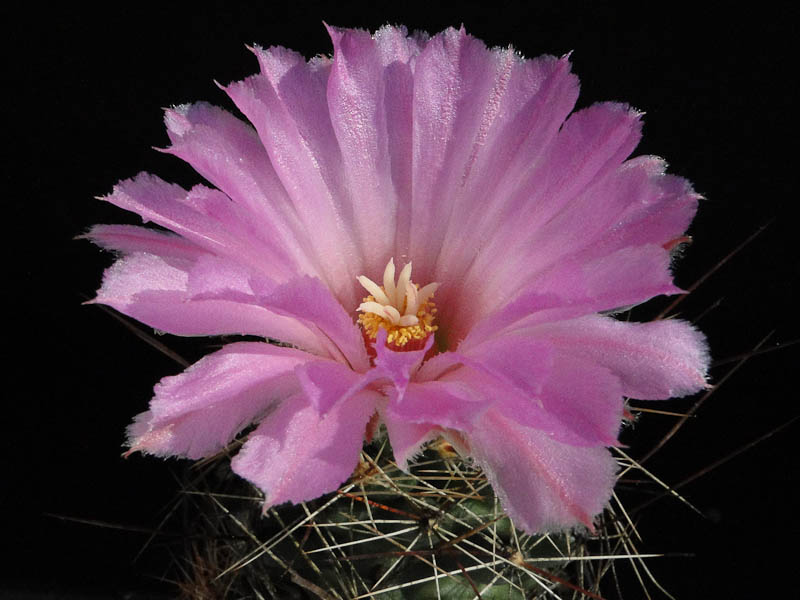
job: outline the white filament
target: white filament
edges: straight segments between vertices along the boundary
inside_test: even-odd
[[[416,314],[421,306],[432,296],[438,287],[438,283],[431,283],[420,289],[411,281],[412,264],[408,263],[403,267],[398,278],[395,283],[395,267],[393,259],[390,259],[383,274],[383,289],[374,282],[365,276],[358,276],[358,281],[375,300],[361,303],[357,309],[363,312],[374,313],[392,324],[396,326],[410,326],[417,325],[419,320]]]

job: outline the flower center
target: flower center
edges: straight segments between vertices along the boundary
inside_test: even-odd
[[[362,275],[358,277],[358,282],[369,292],[357,309],[361,312],[358,319],[368,339],[375,339],[380,328],[387,330],[387,345],[394,350],[416,350],[422,348],[429,335],[436,331],[437,327],[433,323],[436,310],[431,298],[440,284],[432,282],[421,288],[411,281],[412,263],[407,263],[395,281],[395,263],[391,258],[383,274],[383,287]]]

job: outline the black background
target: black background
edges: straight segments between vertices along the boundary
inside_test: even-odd
[[[4,415],[2,505],[4,544],[15,556],[0,561],[2,591],[28,589],[118,598],[131,591],[171,590],[157,581],[166,570],[165,554],[155,547],[133,562],[147,535],[65,521],[49,514],[149,529],[176,491],[170,463],[139,457],[120,459],[123,430],[131,417],[145,408],[153,383],[181,367],[138,339],[98,307],[79,305],[95,291],[111,256],[73,238],[94,223],[137,222],[137,218],[92,199],[143,169],[187,186],[200,180],[187,166],[150,148],[168,144],[161,122],[161,107],[202,99],[233,108],[212,80],[226,83],[253,73],[258,66],[244,44],[283,45],[310,55],[332,51],[321,22],[374,29],[389,21],[432,32],[463,22],[469,32],[492,45],[513,45],[526,56],[572,52],[573,69],[582,81],[581,107],[600,100],[623,100],[646,112],[644,140],[636,152],[666,156],[672,172],[689,178],[706,198],[691,231],[695,240],[677,269],[676,280],[686,288],[764,224],[771,225],[680,306],[684,317],[700,319],[718,361],[747,352],[772,331],[767,348],[797,340],[797,195],[796,64],[790,53],[797,14],[779,5],[762,4],[745,13],[709,8],[675,9],[662,2],[649,12],[630,4],[535,3],[408,7],[398,2],[383,6],[249,3],[205,7],[176,3],[167,8],[46,9],[27,6],[28,17],[6,20],[5,31],[4,185],[6,298],[5,363],[10,365]],[[792,548],[797,546],[797,423],[687,486],[682,492],[707,515],[703,519],[673,500],[663,500],[640,515],[641,551],[696,554],[695,558],[662,558],[648,564],[677,598],[791,597],[797,588]],[[752,358],[709,399],[697,415],[649,465],[666,481],[678,482],[797,415],[798,346]],[[628,438],[635,451],[647,446],[674,421],[652,415]],[[164,342],[193,361],[208,351],[207,341],[163,337]],[[684,399],[664,405],[679,411],[691,405]],[[731,364],[713,370],[717,382]],[[641,597],[634,586],[625,598]]]

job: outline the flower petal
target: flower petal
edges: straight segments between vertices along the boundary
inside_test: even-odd
[[[660,246],[647,245],[636,247],[626,247],[596,259],[575,258],[565,259],[551,269],[539,274],[528,287],[509,303],[485,317],[473,326],[460,347],[462,352],[484,340],[499,337],[506,331],[532,327],[536,324],[570,319],[594,313],[622,309],[638,304],[658,295],[669,295],[683,292],[672,283],[669,252]]]
[[[115,205],[140,215],[145,222],[152,221],[177,233],[208,251],[246,264],[255,271],[279,280],[292,274],[291,265],[286,262],[283,251],[275,247],[274,243],[265,240],[262,234],[254,225],[250,216],[218,190],[198,185],[188,192],[179,186],[167,183],[153,175],[142,173],[132,179],[123,181],[116,185],[112,193],[103,199]]]
[[[423,348],[415,351],[394,351],[385,346],[388,335],[386,330],[381,328],[378,332],[374,345],[376,350],[375,367],[374,371],[387,378],[394,384],[398,394],[398,399],[402,400],[406,388],[428,352],[434,343],[434,336],[430,335],[427,339]]]
[[[586,312],[583,306],[576,307],[567,305],[555,294],[542,294],[537,290],[527,290],[500,308],[491,312],[471,327],[466,336],[458,345],[459,352],[469,353],[473,347],[498,337],[508,330],[519,329],[533,321],[535,323],[567,319],[582,315]]]
[[[548,378],[553,362],[553,349],[548,343],[520,335],[508,335],[501,338],[490,340],[463,353],[467,365],[490,374],[525,396],[535,398],[540,394],[543,383]]]
[[[455,379],[451,381],[430,381],[422,383],[409,383],[401,400],[393,389],[389,394],[390,401],[385,412],[395,420],[408,423],[427,424],[466,431],[470,430],[483,413],[488,409],[489,405],[485,397],[478,393],[463,381]]]
[[[358,458],[363,442],[366,425],[375,410],[376,394],[363,391],[346,402],[337,403],[324,417],[302,396],[296,396],[284,402],[263,420],[231,463],[233,471],[253,483],[265,492],[265,508],[288,501],[295,503],[307,501],[334,490],[351,475],[358,462]]]
[[[661,246],[681,236],[688,228],[696,212],[700,196],[686,179],[665,173],[666,165],[665,160],[652,156],[642,156],[630,160],[625,164],[646,173],[649,189],[629,204],[610,226],[591,245],[591,250],[599,256],[627,246],[654,244]]]
[[[581,446],[615,445],[622,417],[623,401],[620,382],[609,370],[573,356],[561,357],[550,344],[529,334],[509,334],[474,347],[461,356],[465,367],[444,377],[449,381],[460,380],[477,394],[481,394],[499,413],[521,425],[543,431],[559,442]]]
[[[317,270],[309,256],[310,245],[287,194],[271,165],[269,158],[255,131],[251,127],[224,110],[202,102],[174,107],[165,111],[165,120],[172,145],[167,151],[190,163],[197,171],[245,209],[249,218],[256,222],[258,231],[263,233],[263,242],[295,272],[317,275]]]
[[[654,166],[650,157],[626,162],[603,180],[591,186],[545,224],[541,226],[531,240],[536,248],[535,258],[528,263],[527,272],[534,275],[543,269],[559,263],[568,257],[579,260],[589,261],[604,257],[613,250],[606,245],[597,243],[605,237],[611,237],[619,227],[620,218],[633,207],[639,208],[656,202],[663,193],[660,176],[653,174]],[[668,240],[655,238],[655,245],[660,246]]]
[[[485,471],[504,508],[516,525],[531,534],[559,530],[582,524],[592,529],[592,518],[601,512],[610,497],[615,478],[616,465],[608,450],[602,447],[589,448],[572,446],[554,441],[545,433],[519,425],[491,409],[482,419],[482,427],[474,429],[467,437],[474,459]]]
[[[414,60],[426,42],[419,37],[407,37],[406,29],[386,26],[377,31],[374,37],[384,66],[383,77],[383,98],[385,115],[387,145],[389,150],[390,172],[392,184],[399,199],[395,206],[395,223],[393,251],[392,255],[399,257],[408,253],[413,207],[407,199],[411,198],[413,165],[412,143],[413,131],[413,93],[414,88],[413,69]]]
[[[428,41],[415,61],[413,109],[413,187],[414,209],[411,216],[408,256],[414,256],[420,278],[433,280],[435,260],[443,246],[448,225],[457,215],[459,206],[472,206],[465,203],[464,187],[473,172],[490,177],[485,170],[473,171],[488,139],[494,139],[494,128],[502,110],[513,113],[519,110],[515,105],[531,88],[520,94],[516,77],[511,103],[506,98],[515,69],[521,71],[522,60],[510,49],[488,51],[482,41],[467,35],[465,31],[451,28],[435,36]]]
[[[641,113],[622,103],[602,102],[573,113],[564,124],[548,154],[535,172],[530,173],[530,183],[536,186],[527,206],[536,207],[527,226],[533,231],[537,231],[555,215],[571,207],[571,200],[575,198],[616,170],[631,153],[641,138]]]
[[[422,451],[424,444],[436,438],[440,432],[438,428],[430,424],[422,423],[412,423],[407,421],[401,416],[397,416],[388,411],[383,411],[382,417],[386,427],[396,463],[401,470],[408,471],[410,461]]]
[[[556,323],[544,324],[533,329],[532,334],[546,340],[564,354],[592,362],[607,368],[621,379],[623,395],[644,400],[666,399],[691,394],[706,388],[706,375],[710,360],[704,336],[686,322],[674,320],[664,320],[646,323],[630,323],[597,315]]]
[[[108,305],[123,313],[159,330],[178,335],[208,335],[239,334],[258,335],[290,343],[322,356],[328,356],[327,338],[295,319],[272,312],[260,304],[251,290],[244,288],[239,264],[227,262],[205,253],[196,261],[143,253],[135,253],[117,261],[105,272],[102,286],[93,302]],[[258,278],[265,285],[263,278]]]
[[[556,430],[543,430],[556,441],[577,446],[618,446],[617,440],[623,416],[623,401],[622,386],[618,378],[606,368],[570,356],[557,356],[539,395],[543,408],[556,422]]]
[[[391,148],[388,120],[396,117],[385,97],[392,72],[387,72],[378,44],[368,32],[328,27],[334,49],[331,71],[327,84],[327,102],[333,129],[342,153],[343,172],[346,178],[352,204],[354,230],[362,254],[365,258],[364,267],[368,273],[380,272],[394,249],[393,244],[398,197],[392,178],[391,155],[399,150]],[[404,108],[405,121],[410,124],[410,104]]]
[[[261,49],[255,47],[254,51],[263,73],[229,85],[225,91],[255,127],[277,174],[292,200],[296,212],[306,231],[314,233],[309,237],[326,282],[343,303],[354,306],[357,302],[352,282],[357,275],[365,273],[362,256],[354,239],[354,217],[349,192],[344,179],[341,153],[331,124],[325,92],[331,65],[328,60],[319,58],[306,63],[301,55],[279,48]]]
[[[320,280],[306,276],[296,278],[272,290],[263,290],[260,298],[264,305],[275,312],[301,321],[311,328],[320,331],[327,341],[326,346],[333,356],[348,363],[352,369],[362,373],[369,367],[368,358],[360,330],[343,307]]]
[[[493,50],[486,53],[505,58],[511,69],[497,76],[495,87],[487,98],[484,121],[479,129],[478,142],[472,149],[468,174],[460,183],[459,202],[462,209],[452,211],[433,279],[439,280],[444,272],[457,281],[469,270],[476,256],[503,226],[518,219],[521,212],[526,210],[530,184],[526,181],[532,165],[537,165],[552,143],[561,125],[574,105],[578,92],[578,80],[571,72],[568,57],[557,58],[549,56],[523,61],[511,57],[512,51]],[[446,299],[448,295],[440,295],[440,299]],[[451,289],[449,294],[459,293]]]
[[[374,379],[373,370],[368,371],[366,375],[359,374],[343,364],[332,361],[312,361],[298,367],[297,374],[304,394],[319,413],[324,417],[338,402],[346,402],[365,387]]]
[[[557,216],[576,214],[576,223],[590,227],[595,218],[587,219],[586,214],[596,214],[594,208],[575,213],[571,209],[573,200],[585,193],[590,202],[589,189],[603,182],[616,171],[638,142],[641,131],[640,114],[623,104],[601,103],[574,113],[563,126],[548,153],[530,174],[530,186],[525,195],[525,201],[517,214],[509,215],[486,242],[470,269],[464,285],[485,291],[478,302],[473,302],[473,310],[483,315],[497,305],[499,293],[507,299],[514,296],[527,276],[554,262],[554,252],[562,253],[572,247],[570,241],[579,237],[574,228],[562,232],[550,224]],[[543,252],[541,239],[545,231],[557,231],[545,239],[554,246]],[[598,217],[605,220],[606,214],[601,211]]]
[[[581,256],[564,259],[546,271],[533,278],[530,288],[541,294],[553,293],[560,297],[565,305],[583,305],[585,314],[613,310],[639,304],[659,295],[669,295],[681,293],[681,289],[673,284],[670,269],[671,258],[669,251],[659,245],[646,245],[635,247],[627,247],[597,258]]]
[[[208,253],[195,244],[178,235],[168,232],[163,232],[143,227],[127,225],[95,225],[81,238],[89,240],[103,248],[128,254],[136,252],[145,252],[164,257],[194,260]]]
[[[139,416],[128,432],[131,451],[139,451],[164,456],[182,456],[197,459],[219,452],[242,429],[259,418],[277,401],[296,393],[299,388],[294,372],[295,367],[307,361],[312,355],[296,350],[260,343],[243,342],[227,345],[221,350],[202,359],[177,376],[164,378],[156,387],[149,411]]]

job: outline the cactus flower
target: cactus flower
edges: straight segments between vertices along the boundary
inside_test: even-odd
[[[167,109],[168,152],[186,161],[210,183],[187,190],[145,173],[119,183],[105,200],[161,227],[97,225],[87,237],[118,254],[94,299],[163,332],[184,336],[244,334],[264,340],[234,342],[156,385],[149,410],[139,415],[127,431],[131,451],[196,459],[217,453],[244,429],[253,426],[231,469],[263,490],[266,505],[309,500],[336,489],[355,469],[363,442],[383,423],[399,466],[404,469],[427,441],[442,437],[483,468],[514,524],[531,533],[591,524],[610,498],[617,468],[608,447],[616,445],[626,397],[655,401],[704,389],[708,359],[703,336],[684,321],[622,322],[609,315],[615,310],[679,291],[672,283],[669,252],[693,219],[699,197],[685,179],[666,174],[663,160],[651,156],[629,157],[640,139],[640,113],[621,103],[600,103],[572,113],[579,86],[567,57],[523,58],[511,48],[490,48],[461,30],[449,29],[431,37],[388,26],[375,32],[329,28],[334,56],[307,59],[285,48],[253,49],[261,72],[222,88],[248,122],[204,102]]]

